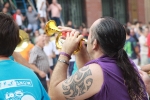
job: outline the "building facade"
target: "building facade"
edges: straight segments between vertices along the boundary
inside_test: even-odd
[[[115,18],[121,22],[123,24],[125,24],[127,22],[135,23],[133,22],[138,21],[139,21],[145,24],[145,23],[147,24],[150,20],[150,8],[149,3],[150,5],[150,0],[58,0],[58,2],[62,4],[63,9],[62,14],[62,18],[65,23],[69,20],[71,20],[78,26],[82,24],[80,23],[84,23],[88,26],[86,27],[90,27],[95,20],[101,17],[108,16],[114,17]]]
[[[85,0],[86,9],[87,25],[88,27],[97,19],[104,16],[109,16],[113,17],[117,19],[123,24],[129,21],[130,22],[134,23],[135,21],[139,21],[145,24],[148,24],[146,23],[150,22],[150,8],[149,3],[150,5],[150,0]]]

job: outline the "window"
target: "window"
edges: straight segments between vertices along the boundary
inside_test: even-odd
[[[103,16],[108,16],[113,17],[120,21],[122,24],[126,23],[127,15],[126,11],[127,1],[125,0],[102,0],[102,6]]]
[[[70,19],[72,21],[74,25],[79,26],[83,23],[85,23],[85,17],[84,4],[84,0],[59,0],[57,1],[61,4],[62,8],[61,17],[64,23],[65,26]]]

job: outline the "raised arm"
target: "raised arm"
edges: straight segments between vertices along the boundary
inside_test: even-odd
[[[53,72],[50,83],[49,94],[52,100],[83,100],[88,98],[99,92],[103,83],[103,75],[101,67],[97,64],[91,64],[87,66],[81,68],[72,76],[70,76],[67,80],[67,71],[69,63],[69,57],[64,55],[60,55],[57,63]],[[77,30],[72,30],[72,31],[68,33],[65,41],[63,44],[62,50],[61,51],[66,53],[69,55],[71,55],[77,48],[79,43],[83,37],[84,36],[79,35],[79,32],[75,31]]]
[[[62,9],[62,8],[60,4],[57,4],[57,6],[60,12]]]

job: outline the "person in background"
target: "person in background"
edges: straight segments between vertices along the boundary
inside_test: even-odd
[[[141,34],[141,33],[143,30],[141,26],[141,22],[136,21],[134,24],[135,24],[134,31],[137,38],[139,38]]]
[[[83,37],[87,39],[88,37],[88,32],[87,28],[83,28],[82,35],[85,36]]]
[[[27,31],[29,32],[33,32],[34,33],[38,28],[38,14],[33,10],[31,6],[28,7],[28,12],[27,10],[26,16],[28,20],[28,24]]]
[[[45,46],[44,40],[44,38],[45,40],[44,35],[41,35],[37,37],[36,40],[36,44],[32,49],[30,52],[29,63],[36,67],[40,70],[46,73],[47,74],[51,72],[50,69],[49,62],[47,58],[47,56],[43,50],[44,44]],[[46,77],[42,78],[37,74],[39,73],[36,73],[36,74],[41,82],[46,91],[48,90],[47,86]]]
[[[54,47],[52,46],[54,46],[52,42],[50,42],[50,36],[44,35],[45,39],[45,45],[43,49],[45,53],[47,56],[49,62],[50,72],[49,74],[48,72],[47,80],[47,84],[49,88],[49,83],[52,72],[53,68],[54,68],[53,59],[53,58],[57,57],[56,56],[54,52]]]
[[[127,22],[127,24],[126,24],[128,29],[131,29],[132,25],[131,22]]]
[[[8,12],[8,9],[7,8],[3,8],[2,11],[2,13],[10,15]]]
[[[40,34],[38,30],[37,29],[34,33],[33,37],[31,37],[32,43],[35,44],[36,44],[36,39],[39,35],[40,37]]]
[[[82,26],[78,26],[80,27],[78,28],[80,33],[82,33],[84,27],[81,25]]]
[[[130,36],[132,36],[135,40],[137,43],[138,44],[139,43],[139,39],[136,34],[134,30],[134,28],[130,28],[129,31],[130,29]]]
[[[47,56],[49,61],[50,69],[52,69],[53,71],[54,66],[53,62],[53,58],[55,58],[56,57],[54,49],[54,44],[50,41],[50,37],[46,35],[44,35],[45,37],[45,45],[43,49]]]
[[[43,23],[40,24],[41,28],[40,27],[39,32],[42,36],[45,32],[45,24]]]
[[[143,33],[142,31],[140,38],[139,36],[140,51],[141,67],[142,66],[148,64],[148,51],[147,42],[148,28],[145,28]]]
[[[47,22],[46,8],[46,0],[37,0],[37,8],[40,19],[41,23],[43,23]]]
[[[51,11],[51,20],[54,20],[56,22],[57,26],[61,25],[60,17],[62,8],[61,5],[56,1],[58,0],[52,0],[52,4],[50,4],[47,10],[50,11]]]
[[[6,12],[10,15],[13,13],[11,12],[12,10],[10,6],[10,3],[9,2],[5,2],[3,5],[3,8],[7,8],[8,12]]]
[[[69,27],[74,29],[74,24],[73,26],[72,21],[69,20],[67,23],[66,27]]]
[[[17,9],[15,14],[13,14],[13,17],[20,29],[23,29],[23,20],[26,18],[20,13],[22,12],[18,9]]]
[[[57,57],[53,58],[53,62],[54,66],[52,69],[53,70],[54,69],[57,62],[59,56],[60,50],[57,49],[56,43],[56,39],[58,35],[59,34],[54,34],[54,39],[51,41],[54,46],[53,49],[54,47],[54,52],[56,56]]]
[[[126,41],[124,46],[124,50],[125,50],[129,58],[132,59],[136,66],[138,66],[138,59],[137,56],[139,52],[139,48],[135,40],[131,35],[130,37],[130,30],[126,28]],[[138,67],[138,68],[139,68],[140,67]]]

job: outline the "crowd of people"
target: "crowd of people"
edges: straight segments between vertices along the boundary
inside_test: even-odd
[[[150,23],[147,25],[141,24],[143,23],[136,21],[138,22],[136,22],[133,24],[132,24],[128,22],[126,26],[127,28],[126,43],[124,47],[124,48],[128,55],[134,62],[137,66],[140,65],[138,66],[142,66],[150,63],[150,59],[149,61],[150,56],[149,53],[150,55],[150,50],[149,46],[150,46],[149,44],[150,40],[150,34],[149,36],[150,30]]]
[[[70,20],[69,20],[65,27],[61,26],[61,22],[60,18],[62,7],[56,0],[52,0],[52,4],[48,4],[45,0],[37,0],[37,12],[33,10],[32,6],[29,6],[25,15],[21,14],[21,10],[17,9],[15,13],[10,12],[9,2],[4,3],[0,16],[0,76],[2,76],[0,79],[0,99],[11,100],[11,99],[34,100],[107,100],[148,100],[150,93],[150,78],[146,72],[150,72],[150,23],[145,25],[138,21],[133,24],[129,22],[125,25],[120,24],[116,19],[109,17],[98,18],[88,30],[83,23],[78,29]],[[58,50],[55,43],[57,34],[52,37],[45,33],[45,24],[50,19],[54,20],[61,31],[68,32],[67,34],[61,50]],[[24,30],[31,40],[27,47],[23,51],[19,52],[14,51],[16,47],[20,42],[19,34],[19,30]],[[79,51],[75,54],[74,52],[78,47],[81,40],[82,45]],[[51,17],[46,13],[51,11]],[[23,24],[26,19],[27,21],[27,25]],[[82,41],[85,38],[87,41]]]
[[[63,22],[60,20],[62,7],[61,6],[57,1],[58,0],[52,0],[52,2],[50,5],[47,0],[37,0],[36,5],[37,11],[33,10],[32,6],[28,6],[28,8],[25,14],[22,13],[20,9],[15,10],[17,11],[12,12],[11,7],[9,2],[5,2],[0,10],[2,12],[9,15],[13,16],[13,18],[16,22],[20,29],[24,30],[29,34],[31,38],[31,41],[34,45],[35,43],[35,37],[40,36],[38,35],[44,34],[44,27],[47,21],[50,20],[55,20],[57,26],[62,25]],[[73,21],[68,20],[66,26],[78,29],[82,31],[83,29],[83,33],[87,38],[88,33],[86,28],[85,25],[81,25],[77,27],[74,27],[77,25],[73,25],[72,22]]]

